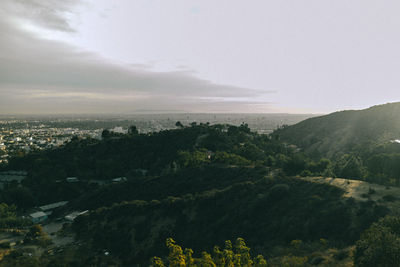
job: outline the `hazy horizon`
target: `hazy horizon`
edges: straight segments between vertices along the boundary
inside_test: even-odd
[[[118,114],[171,113],[249,113],[324,114],[345,109],[360,109],[399,100],[400,79],[398,72],[400,18],[397,13],[400,3],[395,1],[290,1],[254,1],[250,3],[243,1],[146,0],[112,2],[104,0],[68,0],[60,2],[55,0],[4,0],[0,12],[0,114],[18,115],[31,114]]]

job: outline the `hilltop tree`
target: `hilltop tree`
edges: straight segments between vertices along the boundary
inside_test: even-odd
[[[111,135],[110,131],[108,129],[104,129],[102,132],[101,136],[103,140],[108,139]]]
[[[136,126],[134,125],[133,125],[129,127],[128,132],[129,135],[135,135],[139,134],[139,132]]]
[[[183,124],[179,121],[178,120],[175,124],[176,128],[177,127],[183,128],[184,127]]]

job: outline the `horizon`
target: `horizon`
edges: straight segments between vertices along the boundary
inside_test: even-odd
[[[143,116],[150,115],[154,116],[159,115],[159,116],[174,115],[261,115],[286,115],[291,116],[302,115],[321,116],[328,115],[334,113],[346,111],[361,111],[380,106],[395,104],[400,104],[400,102],[386,102],[388,103],[378,104],[358,109],[349,109],[337,110],[327,113],[302,113],[268,112],[207,112],[189,112],[185,111],[175,112],[169,111],[165,112],[161,112],[158,110],[150,110],[146,112],[119,113],[108,112],[108,113],[95,112],[89,113],[11,113],[7,114],[7,113],[0,114],[0,118],[2,117],[9,118],[14,116],[17,117],[55,117],[69,117],[67,116],[76,117],[101,117],[118,116],[122,117],[133,116]]]

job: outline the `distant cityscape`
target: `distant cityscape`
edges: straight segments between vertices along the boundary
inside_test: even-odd
[[[175,124],[178,120],[184,125],[189,125],[192,123],[208,123],[215,124],[219,123],[237,125],[243,123],[247,123],[252,130],[261,133],[269,133],[278,127],[285,125],[290,125],[311,117],[316,116],[311,114],[148,114],[144,115],[122,116],[87,117],[69,117],[53,118],[48,116],[36,117],[0,117],[0,163],[6,163],[10,156],[35,150],[51,149],[60,146],[69,141],[75,136],[81,138],[85,138],[89,137],[99,139],[103,130],[108,129],[115,132],[125,133],[130,125],[135,125],[138,129],[140,133],[144,133],[176,128]]]
[[[10,155],[20,152],[28,152],[35,149],[38,150],[47,149],[59,146],[70,140],[73,136],[99,138],[101,135],[101,129],[89,130],[74,128],[56,128],[50,127],[46,124],[32,125],[27,121],[25,127],[16,128],[12,127],[13,123],[5,124],[0,121],[0,163],[6,162]],[[21,124],[21,121],[17,122]]]

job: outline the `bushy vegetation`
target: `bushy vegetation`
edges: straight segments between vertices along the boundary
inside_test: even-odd
[[[23,219],[16,214],[16,206],[12,205],[10,206],[4,203],[0,203],[0,229],[3,229],[12,228],[25,226],[30,224],[30,221],[28,220]]]
[[[250,266],[259,267],[266,267],[268,266],[267,262],[261,254],[253,258],[250,253],[250,249],[242,238],[237,238],[234,246],[230,240],[225,241],[225,245],[223,249],[215,245],[212,254],[203,251],[200,258],[193,258],[193,250],[189,248],[183,249],[171,238],[167,238],[166,245],[169,251],[169,255],[165,261],[158,257],[152,257],[150,267],[163,267],[163,266],[180,267],[193,266],[191,267],[204,266],[215,267],[234,266],[243,267],[241,266],[252,267]]]
[[[371,182],[392,185],[400,185],[400,144],[394,141],[400,138],[400,125],[398,119],[398,115],[400,112],[400,103],[393,103],[384,105],[376,106],[364,110],[336,112],[328,115],[308,119],[295,125],[280,128],[273,133],[273,137],[287,143],[294,144],[298,146],[309,156],[316,159],[323,157],[329,158],[332,162],[332,167],[331,175],[342,178],[359,179],[363,179]]]
[[[159,178],[173,175],[182,170],[207,168],[226,167],[234,168],[243,167],[266,167],[270,170],[279,169],[282,174],[293,175],[303,174],[314,175],[320,175],[329,173],[331,166],[330,161],[325,159],[314,161],[295,149],[265,135],[260,135],[251,131],[245,123],[238,127],[226,125],[193,124],[189,127],[182,127],[178,129],[144,134],[132,130],[126,135],[103,131],[103,140],[73,138],[72,141],[57,149],[42,151],[36,151],[20,157],[15,157],[10,160],[9,169],[26,169],[29,174],[22,187],[10,185],[0,195],[0,200],[9,203],[17,203],[19,208],[29,208],[36,205],[63,200],[72,200],[97,188],[90,181],[108,180],[118,177],[126,177],[132,180],[139,179],[143,176]],[[68,177],[78,177],[81,183],[68,183],[64,180]],[[204,173],[205,180],[209,176]]]
[[[252,257],[243,239],[238,239],[235,246],[227,244],[224,249],[212,246],[239,236],[245,238],[253,247],[254,255],[263,255],[268,258],[280,257],[278,266],[299,266],[322,263],[325,257],[293,252],[312,250],[311,244],[316,244],[323,249],[327,249],[327,244],[340,248],[352,245],[371,224],[387,214],[388,210],[372,201],[359,202],[343,198],[343,190],[326,184],[308,182],[298,176],[337,176],[370,179],[375,172],[386,183],[385,172],[392,171],[390,166],[382,169],[379,162],[396,163],[396,157],[391,161],[386,159],[387,154],[372,153],[366,150],[362,153],[347,152],[329,159],[320,157],[281,141],[279,135],[285,130],[279,130],[271,136],[252,133],[245,123],[240,126],[196,124],[186,127],[177,123],[178,129],[145,134],[141,134],[132,126],[127,134],[118,134],[105,130],[102,140],[76,138],[58,149],[38,151],[12,158],[7,168],[12,169],[24,168],[29,172],[22,185],[8,183],[0,193],[0,201],[5,202],[3,214],[0,207],[0,224],[5,213],[4,222],[16,216],[16,203],[20,210],[27,210],[33,206],[63,200],[70,200],[66,209],[91,211],[78,217],[71,226],[65,226],[64,231],[73,231],[84,246],[78,249],[71,247],[58,256],[44,255],[31,261],[40,266],[96,266],[103,262],[112,265],[148,264],[151,257],[153,266],[255,266],[274,266],[274,259],[266,261],[260,256]],[[26,237],[26,242],[46,246],[47,238],[38,227],[33,226]],[[5,262],[25,262],[25,255],[11,254],[5,258]],[[357,245],[358,256],[366,254],[361,244],[369,238],[365,233]],[[66,177],[77,177],[80,182],[70,183],[66,181]],[[176,238],[184,247],[193,249],[181,249],[170,237]],[[277,253],[275,247],[290,248],[289,252],[284,249]],[[196,254],[192,251],[213,251],[209,253]],[[364,164],[367,157],[373,157],[370,164]],[[336,253],[339,260],[347,256],[347,252],[342,255]],[[395,200],[389,196],[382,199],[387,202]],[[117,177],[126,177],[116,182],[110,180]],[[163,245],[167,238],[167,249]],[[359,256],[357,262],[364,260]]]
[[[375,223],[361,235],[361,239],[356,244],[356,248],[354,260],[355,266],[364,267],[381,267],[398,266],[400,262],[400,217],[387,216]]]
[[[24,241],[25,244],[36,244],[42,247],[44,247],[48,246],[51,242],[51,241],[47,235],[43,230],[43,228],[39,225],[33,225],[25,236]]]
[[[78,209],[95,209],[106,206],[110,206],[114,203],[119,203],[123,201],[142,200],[150,201],[154,199],[163,199],[169,196],[173,196],[177,197],[215,189],[223,189],[235,183],[249,181],[255,181],[260,179],[266,175],[266,169],[261,167],[256,168],[240,167],[231,168],[226,166],[212,165],[208,165],[203,167],[190,167],[182,169],[159,176],[149,176],[132,178],[125,182],[119,183],[115,183],[92,190],[71,201],[70,205]]]
[[[117,204],[99,209],[89,214],[78,217],[73,227],[80,238],[90,241],[93,246],[100,250],[106,248],[125,262],[145,262],[153,255],[164,251],[160,241],[172,236],[179,240],[186,246],[195,250],[210,249],[214,243],[220,243],[235,236],[242,236],[252,244],[256,244],[255,253],[265,254],[271,246],[288,244],[291,240],[318,241],[322,238],[341,244],[350,244],[359,238],[360,232],[372,222],[385,214],[386,210],[371,202],[361,204],[341,201],[342,191],[335,187],[303,181],[291,178],[263,178],[254,182],[249,181],[237,183],[220,190],[212,190],[199,193],[148,201],[139,200]]]

